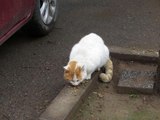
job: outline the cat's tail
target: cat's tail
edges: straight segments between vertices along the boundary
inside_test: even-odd
[[[105,65],[104,68],[105,66],[105,73],[101,73],[99,77],[100,77],[101,81],[106,82],[110,82],[113,76],[113,64],[110,58]]]

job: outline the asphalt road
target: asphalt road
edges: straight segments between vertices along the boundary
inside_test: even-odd
[[[41,38],[32,38],[22,31],[20,31],[12,37],[4,44],[0,48],[0,61],[1,65],[0,70],[0,120],[36,120],[46,107],[54,98],[63,87],[65,83],[63,79],[63,66],[68,62],[68,56],[72,46],[83,36],[91,32],[94,32],[100,35],[108,46],[112,45],[116,46],[147,49],[153,49],[158,50],[160,47],[160,0],[118,0],[59,0],[59,17],[54,29],[48,36]]]

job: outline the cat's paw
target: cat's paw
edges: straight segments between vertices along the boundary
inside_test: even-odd
[[[86,79],[89,80],[87,79],[91,79],[91,74],[90,74],[88,75],[87,75]]]

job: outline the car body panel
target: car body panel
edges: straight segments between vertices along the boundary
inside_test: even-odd
[[[6,40],[20,28],[31,18],[34,8],[35,4],[35,0],[3,0],[2,2],[1,0],[0,9],[1,9],[0,12],[0,44],[1,44]]]

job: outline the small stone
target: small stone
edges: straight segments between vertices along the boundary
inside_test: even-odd
[[[93,92],[93,94],[97,95],[98,93],[97,92]]]
[[[48,67],[45,68],[46,70],[50,70],[50,68]]]
[[[85,105],[90,106],[90,104],[88,103]]]
[[[82,109],[80,109],[79,112],[82,112]]]
[[[102,108],[101,110],[99,107],[98,112],[102,112]]]
[[[98,97],[103,98],[105,96],[100,93],[98,93]]]
[[[25,91],[24,96],[27,96],[29,94],[26,92]]]
[[[90,95],[88,98],[89,99],[91,99]]]

